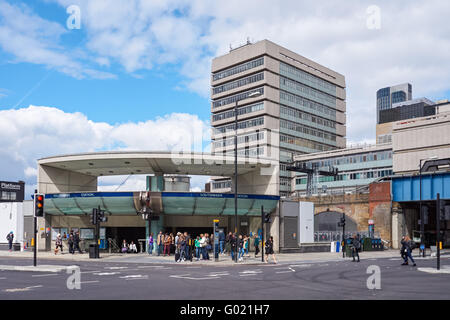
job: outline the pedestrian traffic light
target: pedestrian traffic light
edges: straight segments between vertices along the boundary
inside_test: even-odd
[[[445,201],[441,199],[440,202],[440,207],[439,205],[440,210],[439,215],[441,221],[450,220],[450,205],[445,205]]]
[[[340,218],[340,222],[338,222],[338,227],[344,227],[345,225],[345,218]]]
[[[264,221],[265,223],[269,223],[271,222],[270,215],[271,217],[270,213],[265,213],[264,216]]]
[[[44,195],[42,194],[35,194],[35,213],[35,217],[43,217],[44,215]]]

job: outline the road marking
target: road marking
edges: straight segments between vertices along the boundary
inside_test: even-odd
[[[290,273],[293,271],[280,271],[275,273],[278,273],[276,274],[285,273]]]
[[[200,277],[189,277],[190,274],[185,274],[187,275],[170,275],[169,277],[182,279],[195,280],[204,280],[213,279],[217,279],[220,277],[218,276],[214,276]]]
[[[80,282],[80,284],[95,283],[101,282],[97,280],[94,281],[88,281]]]
[[[3,277],[0,277],[0,280],[4,280],[8,278]]]
[[[139,269],[146,268],[164,268],[164,266],[138,266],[137,268]]]
[[[288,268],[293,272],[297,272],[295,270],[290,267]]]
[[[2,290],[5,292],[20,292],[31,291],[29,290],[36,288],[40,288],[44,286],[41,285],[36,285],[38,286],[33,286],[22,288],[18,288],[8,289]]]
[[[139,275],[127,275],[129,276],[118,277],[122,279],[138,278],[145,278],[149,277],[146,275],[147,276]]]
[[[124,269],[128,269],[128,267],[105,267],[105,269],[114,270]]]
[[[255,270],[246,270],[242,272],[239,273],[241,274],[256,274],[261,273],[263,272],[259,269]]]
[[[97,273],[102,271],[98,270],[96,271],[86,271],[80,272],[81,274],[88,273]]]
[[[214,273],[211,273],[207,276],[223,276],[230,275],[229,272],[218,272]]]
[[[52,276],[56,276],[59,274],[44,274],[42,275],[32,275],[32,277],[43,277]]]
[[[311,267],[311,264],[299,264],[297,265],[289,265],[289,267]]]
[[[94,273],[94,275],[104,276],[107,275],[113,275],[120,274],[120,272],[108,272],[110,273],[106,272],[102,272],[104,273]]]

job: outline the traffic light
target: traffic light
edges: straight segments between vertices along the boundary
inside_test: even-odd
[[[98,220],[98,209],[94,208],[93,210],[92,208],[91,223],[95,225],[96,225]]]
[[[43,217],[44,215],[44,195],[42,194],[35,194],[35,217]]]
[[[445,201],[441,199],[440,202],[440,209],[439,216],[441,221],[450,220],[450,205],[445,205]]]
[[[98,221],[101,222],[107,222],[108,218],[105,215],[105,211],[103,210],[98,210]]]
[[[264,221],[265,223],[269,223],[271,222],[270,215],[271,217],[270,213],[265,213],[264,216]]]
[[[340,222],[338,222],[338,227],[344,227],[345,225],[345,218],[340,218]]]

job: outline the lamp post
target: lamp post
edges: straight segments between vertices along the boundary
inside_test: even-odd
[[[257,97],[263,94],[259,91],[256,91],[251,93],[246,97],[245,98],[236,100],[234,112],[235,112],[235,124],[234,128],[235,130],[234,149],[235,161],[234,176],[235,180],[234,187],[235,209],[235,232],[236,236],[235,255],[235,261],[237,264],[238,258],[237,260],[238,244],[238,229],[237,206],[237,181],[238,177],[237,160],[237,142],[238,120],[238,102],[245,99]]]
[[[427,160],[432,160],[437,159],[437,156],[433,156],[428,158],[422,159],[420,159],[419,170],[419,203],[420,223],[420,237],[421,247],[423,244],[423,247],[422,256],[425,257],[425,253],[424,232],[424,215],[422,209],[422,178],[421,174],[422,170],[422,161]]]

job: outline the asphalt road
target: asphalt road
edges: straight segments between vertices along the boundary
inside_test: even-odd
[[[401,266],[400,259],[368,259],[356,264],[350,260],[309,263],[298,263],[224,266],[220,267],[173,264],[168,265],[90,261],[76,263],[80,268],[80,289],[68,289],[67,282],[71,274],[63,273],[55,273],[0,271],[0,300],[39,299],[75,300],[79,299],[136,300],[243,300],[296,300],[309,299],[326,300],[330,299],[357,300],[397,299],[406,300],[422,299],[429,300],[450,299],[450,274],[431,274],[419,271],[414,266]],[[379,266],[381,289],[368,289],[367,280],[373,273],[367,274],[368,266]],[[30,265],[30,260],[20,259],[0,258],[0,265]],[[417,259],[418,267],[435,267],[436,263],[434,259]],[[69,262],[45,260],[45,264],[66,265],[75,265]],[[450,257],[444,257],[441,262],[442,268],[450,268]]]

